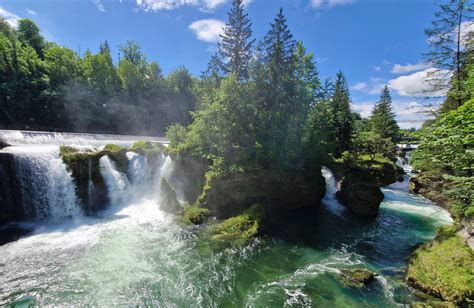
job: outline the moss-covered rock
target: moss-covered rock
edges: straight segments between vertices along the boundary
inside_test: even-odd
[[[13,155],[9,153],[0,153],[0,221],[0,225],[8,222],[25,218],[24,210],[22,205],[20,184],[17,177],[16,167]]]
[[[337,192],[337,197],[341,203],[354,213],[369,217],[374,217],[378,214],[378,210],[382,201],[383,201],[384,196],[380,189],[379,183],[375,176],[360,169],[351,169],[346,171],[346,172],[340,186],[340,191]]]
[[[166,179],[162,178],[161,181],[160,186],[161,192],[160,190],[161,198],[160,209],[166,212],[170,213],[174,213],[179,212],[182,208],[177,199],[177,195],[175,191]]]
[[[258,235],[261,229],[262,225],[261,225],[265,217],[265,212],[263,206],[260,204],[254,204],[240,215],[232,217],[212,227],[212,232],[211,240],[215,242],[220,247],[238,247],[247,244],[250,240]]]
[[[198,225],[204,223],[206,219],[210,216],[211,212],[207,209],[196,206],[189,206],[184,209],[183,215],[183,219],[184,223]]]
[[[357,287],[359,288],[365,286],[374,280],[376,275],[375,273],[364,268],[349,268],[347,269],[341,269],[340,274],[340,278],[345,285],[353,287]]]
[[[115,163],[118,171],[119,171],[126,174],[128,169],[128,158],[126,157],[126,153],[128,150],[127,148],[123,147],[113,144],[107,144],[106,146],[105,144],[103,151],[101,151],[101,156],[106,155],[110,157]]]
[[[84,151],[68,146],[60,146],[60,156],[70,172],[76,186],[76,193],[80,200],[86,213],[90,214],[104,209],[108,202],[107,191],[106,185],[100,170],[100,158],[106,154],[101,151],[96,151],[88,150]]]
[[[234,174],[229,176],[208,178],[203,191],[197,202],[203,207],[209,208],[216,217],[223,219],[238,215],[248,208],[249,205],[256,203],[266,204],[270,209],[268,213],[273,214],[281,209],[293,210],[312,207],[319,204],[325,193],[325,185],[324,178],[320,174],[309,179],[303,176],[288,176],[266,172],[259,172]]]
[[[474,253],[462,240],[453,229],[444,229],[438,235],[435,240],[417,249],[410,258],[407,274],[407,282],[412,286],[422,291],[446,301],[458,304],[465,304],[474,302]]]

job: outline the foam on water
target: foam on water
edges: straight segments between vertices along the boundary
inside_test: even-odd
[[[41,220],[46,219],[60,220],[69,217],[75,217],[82,214],[75,192],[75,186],[72,180],[71,176],[62,160],[59,156],[59,150],[57,146],[25,146],[23,147],[13,147],[9,148],[9,152],[13,154],[22,194],[22,198],[25,211],[30,218]]]
[[[339,216],[342,216],[345,209],[339,202],[336,198],[336,194],[338,190],[337,182],[331,170],[324,166],[321,170],[322,175],[325,179],[326,187],[326,193],[323,199],[323,202],[331,212]]]

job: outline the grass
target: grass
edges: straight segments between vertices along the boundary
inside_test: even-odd
[[[442,230],[434,241],[416,250],[410,261],[408,269],[407,278],[408,282],[423,291],[446,301],[457,303],[463,303],[474,299],[474,253],[453,230],[447,229]]]

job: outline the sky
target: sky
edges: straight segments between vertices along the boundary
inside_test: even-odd
[[[244,0],[246,10],[253,24],[253,33],[257,41],[263,38],[279,8],[283,8],[290,28],[296,40],[301,40],[309,52],[314,54],[321,79],[333,78],[340,69],[346,75],[351,92],[353,110],[367,117],[379,97],[383,86],[388,85],[391,89],[397,120],[402,128],[419,127],[427,117],[422,111],[427,103],[424,92],[427,86],[425,79],[426,73],[433,68],[423,60],[423,53],[428,51],[427,40],[423,31],[430,26],[436,9],[436,0]],[[195,76],[205,69],[209,59],[216,50],[222,27],[226,22],[231,0],[0,0],[0,15],[14,26],[19,18],[29,18],[37,23],[46,39],[70,48],[82,54],[87,50],[96,52],[101,42],[108,40],[114,57],[118,57],[118,46],[129,40],[137,41],[149,60],[157,61],[165,73],[185,65]]]

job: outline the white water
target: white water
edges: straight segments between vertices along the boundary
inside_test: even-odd
[[[338,190],[338,185],[336,180],[331,170],[327,167],[323,167],[321,171],[322,174],[325,179],[326,185],[326,193],[323,199],[323,204],[327,207],[329,211],[339,216],[342,216],[345,209],[343,205],[340,204],[336,197],[336,194]]]
[[[65,165],[59,155],[59,150],[57,146],[36,146],[13,147],[8,150],[14,155],[16,171],[20,180],[20,188],[22,192],[24,209],[27,215],[33,219],[42,220],[46,219],[59,220],[70,217],[78,217],[82,212],[75,194],[75,187],[70,175]]]

